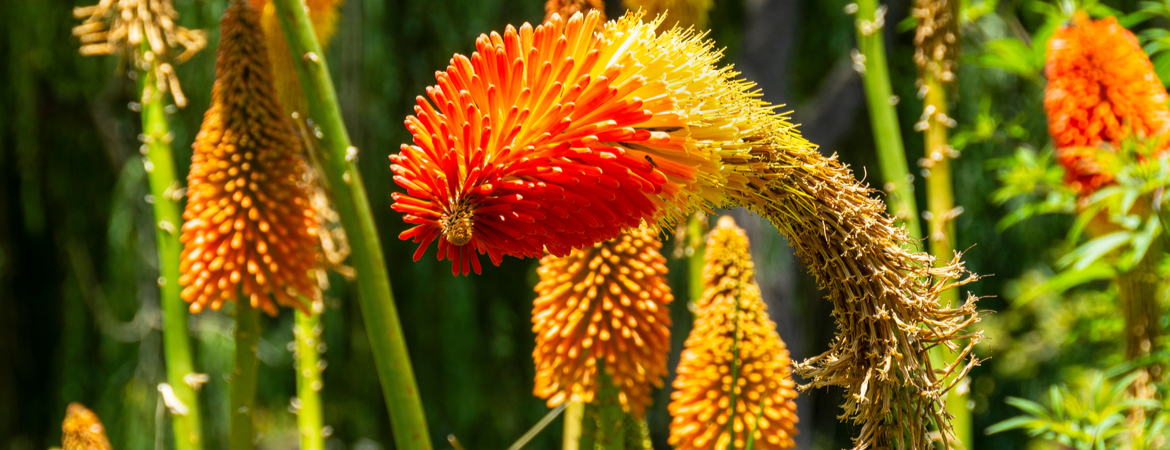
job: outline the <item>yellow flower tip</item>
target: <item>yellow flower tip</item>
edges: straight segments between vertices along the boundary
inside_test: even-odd
[[[62,425],[62,450],[111,450],[111,445],[106,435],[105,428],[96,414],[81,404],[74,402],[67,407],[66,416]]]
[[[669,442],[680,450],[722,450],[733,444],[736,449],[744,449],[750,439],[754,447],[762,449],[786,449],[795,447],[794,437],[798,420],[793,399],[797,397],[789,353],[768,316],[756,282],[746,234],[730,217],[723,216],[709,238],[703,277],[704,290],[693,329],[682,352],[669,408],[672,418]],[[733,381],[736,406],[732,409]],[[733,430],[729,433],[729,420]]]
[[[669,350],[671,321],[668,306],[673,298],[665,277],[667,270],[664,257],[659,253],[661,245],[653,231],[646,227],[623,232],[619,237],[572,253],[566,257],[544,256],[538,271],[541,281],[536,285],[537,298],[534,303],[533,320],[536,345],[534,352],[537,373],[534,394],[547,400],[550,408],[570,399],[592,402],[597,391],[599,362],[620,392],[619,401],[624,409],[640,418],[651,401],[652,386],[661,387],[667,371],[666,362]]]
[[[260,12],[260,21],[268,51],[277,92],[282,104],[288,113],[297,112],[304,114],[307,108],[300,85],[299,77],[288,49],[272,0],[248,0],[256,10]],[[323,50],[327,49],[330,41],[336,32],[339,19],[339,10],[345,0],[306,0],[305,5],[316,36]]]
[[[189,201],[185,209],[181,240],[184,244],[180,262],[182,298],[191,303],[191,311],[198,313],[207,307],[218,309],[227,301],[236,301],[241,292],[248,303],[274,316],[277,312],[276,304],[298,308],[309,314],[308,306],[297,297],[319,298],[319,294],[309,275],[317,263],[316,217],[303,182],[306,169],[291,124],[278,103],[256,12],[247,2],[232,1],[221,22],[221,32],[211,104],[195,142],[188,188]]]

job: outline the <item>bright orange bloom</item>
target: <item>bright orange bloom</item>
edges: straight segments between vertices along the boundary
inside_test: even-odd
[[[686,342],[679,365],[669,408],[672,418],[669,442],[677,450],[723,450],[734,440],[734,448],[745,448],[750,437],[754,442],[753,447],[761,450],[794,448],[797,418],[794,400],[796,396],[789,353],[768,316],[756,282],[746,234],[727,216],[721,218],[709,238],[703,277],[704,293],[696,304],[699,308],[694,327]],[[728,433],[728,421],[733,420],[734,436]],[[734,379],[735,412],[731,415]]]
[[[105,428],[96,414],[81,404],[74,402],[68,406],[65,419],[62,425],[62,450],[111,450],[111,445],[106,435]]]
[[[546,251],[557,256],[613,238],[624,229],[681,216],[680,206],[719,199],[719,194],[698,183],[704,178],[717,180],[719,167],[709,150],[689,139],[687,114],[699,114],[699,106],[718,103],[718,96],[688,96],[683,90],[700,91],[723,73],[708,68],[717,55],[694,52],[707,50],[699,40],[666,42],[654,48],[654,29],[632,17],[606,24],[604,34],[593,35],[600,15],[595,10],[586,15],[577,14],[565,24],[558,15],[539,27],[508,28],[503,35],[480,36],[471,59],[456,54],[446,72],[437,73],[438,86],[426,89],[435,106],[419,96],[414,115],[405,121],[416,145],[403,145],[401,153],[390,157],[396,181],[407,193],[394,193],[394,209],[407,214],[404,221],[418,225],[399,235],[422,243],[414,256],[417,261],[432,242],[438,240],[439,258],[451,258],[453,272],[481,272],[476,252],[488,255],[497,266],[505,255],[539,258]]]
[[[299,78],[290,55],[272,0],[248,0],[260,14],[260,21],[264,34],[279,99],[287,111],[305,113],[307,109],[300,85]],[[337,28],[338,10],[344,0],[306,0],[305,5],[316,36],[324,51],[327,47]]]
[[[292,127],[277,101],[256,11],[246,2],[232,1],[221,22],[221,33],[211,105],[195,142],[188,188],[189,199],[184,215],[182,241],[185,245],[180,266],[183,299],[192,303],[191,310],[196,313],[208,306],[218,310],[226,300],[235,301],[241,291],[253,306],[275,315],[277,303],[309,311],[296,297],[297,293],[313,299],[318,295],[308,274],[316,262],[316,221],[303,180],[305,168]]]
[[[624,408],[640,418],[651,401],[652,386],[661,387],[667,371],[666,362],[669,350],[671,321],[668,305],[674,299],[665,278],[667,271],[665,258],[659,253],[661,245],[653,231],[646,227],[623,232],[619,237],[582,250],[575,250],[567,257],[544,256],[538,271],[541,281],[537,284],[533,315],[536,344],[534,355],[537,370],[534,394],[547,400],[550,408],[572,399],[591,403],[597,390],[599,361],[604,363],[605,371],[619,390],[619,401]]]
[[[1084,147],[1096,148],[1106,145],[1115,147],[1132,132],[1141,137],[1160,136],[1170,129],[1170,110],[1166,103],[1170,99],[1136,37],[1111,17],[1095,22],[1083,14],[1078,14],[1071,25],[1059,28],[1050,39],[1046,73],[1048,80],[1044,103],[1049,117],[1049,130],[1058,151],[1058,159],[1067,170],[1066,183],[1084,195],[1112,181],[1112,175],[1103,172],[1093,157],[1093,151]]]

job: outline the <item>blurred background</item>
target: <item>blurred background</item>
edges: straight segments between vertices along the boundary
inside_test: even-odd
[[[101,416],[117,449],[167,448],[171,427],[155,386],[164,381],[154,233],[138,139],[135,86],[119,57],[80,57],[71,10],[97,0],[0,1],[0,450],[38,450],[60,445],[60,426],[68,402],[84,402]],[[531,311],[536,261],[511,258],[477,276],[456,277],[431,254],[412,264],[414,245],[396,239],[406,225],[390,207],[395,189],[386,157],[410,138],[401,122],[454,53],[471,53],[477,35],[543,17],[543,0],[346,0],[328,58],[377,220],[431,432],[438,447],[447,449],[446,436],[454,433],[468,450],[505,448],[549,411],[533,394]],[[985,436],[986,427],[1020,413],[1005,403],[1006,396],[1040,399],[1053,383],[1073,383],[1088,370],[1122,362],[1121,319],[1107,283],[1088,283],[1067,291],[1036,292],[1054,273],[1072,215],[1044,216],[1007,227],[998,224],[1014,207],[992,199],[1003,160],[1021,149],[1041,149],[1048,143],[1043,100],[1043,48],[1033,49],[1029,36],[1049,24],[1043,2],[1030,0],[973,0],[963,1],[962,52],[953,104],[956,201],[964,210],[956,220],[958,249],[965,249],[968,269],[988,277],[966,287],[993,314],[981,323],[989,340],[977,350],[989,359],[970,374],[977,448],[1032,449],[1020,430]],[[862,86],[850,56],[856,42],[847,0],[716,0],[710,22],[711,36],[745,77],[758,83],[768,101],[786,105],[807,138],[876,184],[876,158]],[[325,316],[325,421],[330,427],[329,448],[371,450],[394,447],[355,292],[334,273]],[[773,227],[741,210],[729,211],[750,233],[760,281],[773,320],[796,361],[822,352],[835,332],[829,306]],[[258,422],[261,448],[296,448],[290,310],[280,316],[263,319]],[[170,115],[180,172],[185,174],[192,142],[210,98],[218,18],[227,4],[225,0],[174,0],[184,27],[208,30],[209,47],[176,68],[190,104]],[[211,377],[202,394],[211,448],[227,448],[227,384],[233,348],[230,315],[208,312],[190,317],[197,367]],[[885,31],[898,112],[911,165],[922,156],[922,134],[912,129],[923,108],[917,93],[910,0],[890,0]],[[846,448],[856,429],[837,420],[841,391],[819,389],[800,395],[800,449]],[[672,371],[689,328],[684,261],[673,255],[673,238],[664,244],[676,297]],[[667,449],[669,380],[647,416],[655,448]],[[530,448],[554,448],[560,441],[559,419],[532,443]],[[1136,11],[1137,0],[1113,0],[1100,4],[1118,12]],[[1137,28],[1166,27],[1166,20],[1155,18]],[[607,6],[610,18],[624,12],[617,0]]]

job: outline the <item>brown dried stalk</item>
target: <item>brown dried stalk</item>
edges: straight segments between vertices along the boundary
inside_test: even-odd
[[[134,66],[143,70],[153,70],[157,81],[142,92],[144,101],[154,94],[154,90],[171,93],[177,106],[184,107],[186,102],[172,64],[185,62],[206,45],[206,38],[203,30],[190,30],[175,24],[177,14],[170,0],[101,0],[97,5],[74,8],[73,15],[86,21],[73,28],[73,35],[78,36],[82,44],[80,52],[84,56],[126,53],[131,54]],[[176,56],[171,56],[180,46],[182,51]]]

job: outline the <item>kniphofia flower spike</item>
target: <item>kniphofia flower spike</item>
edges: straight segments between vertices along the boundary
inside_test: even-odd
[[[73,402],[67,407],[66,416],[62,424],[62,450],[111,450],[112,448],[105,431],[103,424],[95,413],[79,403]]]
[[[624,409],[640,418],[651,401],[651,387],[661,387],[667,371],[666,362],[669,351],[671,318],[668,307],[673,298],[665,276],[667,271],[665,258],[659,253],[661,245],[652,229],[639,228],[625,231],[617,238],[574,251],[567,257],[545,256],[541,261],[532,321],[536,340],[534,355],[537,370],[534,393],[553,407],[570,400],[592,402],[598,387],[598,361],[604,362],[605,371],[619,391],[619,401]]]
[[[277,100],[257,12],[244,0],[232,0],[221,22],[221,32],[211,104],[195,142],[189,184],[181,241],[185,244],[180,267],[183,299],[191,303],[191,312],[199,312],[208,306],[216,310],[242,293],[253,306],[275,316],[276,303],[308,311],[307,306],[296,298],[298,294],[315,300],[319,294],[308,275],[316,263],[316,221],[303,180],[305,167],[292,127]]]
[[[678,450],[720,450],[730,448],[744,449],[750,439],[755,449],[793,449],[797,418],[794,400],[797,395],[788,351],[768,315],[757,284],[746,235],[729,216],[721,217],[708,240],[703,277],[704,292],[696,302],[698,310],[693,328],[682,352],[669,408],[672,417],[670,443]],[[727,428],[730,420],[734,435]]]
[[[880,201],[834,158],[822,157],[775,108],[759,100],[752,84],[738,79],[732,69],[714,66],[720,55],[704,37],[678,27],[656,34],[660,19],[644,24],[634,12],[595,31],[599,15],[593,12],[564,20],[557,15],[538,27],[527,25],[480,37],[472,57],[456,55],[418,104],[406,124],[415,141],[390,157],[396,181],[407,192],[394,194],[395,206],[413,226],[399,236],[420,243],[415,259],[437,241],[439,258],[452,259],[453,273],[481,272],[478,254],[485,254],[497,265],[505,255],[524,257],[559,256],[615,237],[645,221],[669,226],[694,210],[719,205],[741,205],[767,218],[785,235],[834,303],[839,334],[830,350],[797,366],[814,386],[839,385],[847,388],[846,415],[861,426],[857,446],[908,440],[921,448],[931,421],[947,426],[941,396],[946,389],[927,356],[927,342],[954,347],[961,329],[978,318],[972,301],[956,309],[938,305],[937,295],[966,273],[957,260],[936,268],[930,254],[910,252],[906,230],[895,227]],[[971,363],[960,362],[941,371],[965,370]],[[959,352],[965,359],[971,344]]]
[[[1044,104],[1048,114],[1049,130],[1057,150],[1058,160],[1066,168],[1066,183],[1075,190],[1086,195],[1112,182],[1114,176],[1105,172],[1094,156],[1096,149],[1103,146],[1115,150],[1124,139],[1134,134],[1142,138],[1156,137],[1170,131],[1170,98],[1135,36],[1111,17],[1095,21],[1080,12],[1068,26],[1059,27],[1049,42],[1046,75],[1048,79]],[[1158,149],[1165,150],[1170,144],[1170,140],[1163,140]]]

